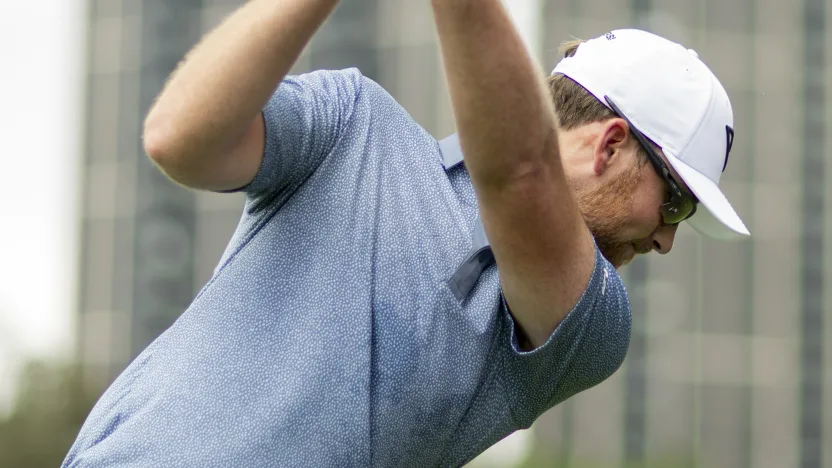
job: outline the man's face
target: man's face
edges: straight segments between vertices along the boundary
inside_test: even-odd
[[[638,163],[634,153],[625,168],[613,175],[606,181],[590,189],[587,185],[573,184],[577,201],[586,223],[595,238],[601,252],[616,269],[632,261],[635,255],[648,253],[654,249],[662,253],[667,253],[671,249],[677,226],[666,226],[662,224],[660,206],[667,199],[669,187],[665,181],[661,179],[649,163]]]

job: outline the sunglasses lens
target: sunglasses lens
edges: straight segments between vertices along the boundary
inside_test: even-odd
[[[695,205],[691,199],[674,197],[672,200],[662,205],[662,212],[663,220],[666,225],[675,225],[680,223],[693,215],[695,209]]]

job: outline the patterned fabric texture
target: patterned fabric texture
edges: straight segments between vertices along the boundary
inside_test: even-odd
[[[518,349],[513,321],[501,297],[497,265],[488,264],[466,296],[458,298],[447,284],[471,250],[478,220],[476,197],[463,163],[445,167],[440,146],[387,92],[354,69],[315,72],[286,78],[264,110],[267,126],[266,156],[258,176],[244,191],[247,199],[240,223],[211,278],[180,318],[131,363],[98,401],[66,458],[62,467],[459,467],[516,429],[529,427],[538,416],[561,401],[606,379],[620,367],[629,346],[631,318],[627,293],[615,269],[596,251],[595,269],[583,297],[543,347],[527,353]]]

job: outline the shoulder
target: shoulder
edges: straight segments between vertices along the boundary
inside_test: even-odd
[[[364,74],[356,67],[339,69],[320,69],[294,74],[287,75],[281,83],[280,88],[293,88],[297,87],[309,91],[315,91],[325,94],[341,94],[354,95],[365,94],[371,96],[383,96],[393,99],[388,92],[377,82]]]
[[[283,83],[301,84],[307,86],[315,86],[326,87],[327,85],[345,83],[343,84],[362,85],[368,78],[364,76],[358,68],[352,67],[340,69],[317,69],[309,71],[291,74],[288,75],[284,78]]]
[[[363,91],[367,79],[356,67],[336,70],[321,69],[288,75],[284,77],[275,90],[266,107],[266,111],[284,108],[293,108],[297,106],[325,109],[337,109],[352,105],[357,102]]]
[[[305,103],[314,107],[331,107],[334,103],[343,108],[365,106],[375,114],[385,113],[411,116],[401,104],[381,83],[366,75],[360,69],[353,67],[340,69],[320,69],[286,76],[278,88],[272,101],[277,101],[280,95],[294,95],[301,98]]]
[[[614,374],[624,362],[630,343],[632,320],[629,298],[624,282],[618,273],[596,248],[595,265],[588,284],[575,307],[570,311],[544,344],[530,351],[522,349],[515,323],[507,304],[503,303],[504,315],[507,325],[504,329],[506,335],[502,339],[504,350],[501,373],[517,424],[526,427],[545,411],[576,394],[596,386]]]

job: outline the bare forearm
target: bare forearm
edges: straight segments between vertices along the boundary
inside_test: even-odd
[[[232,146],[243,136],[294,63],[311,37],[337,4],[338,0],[252,0],[239,9],[208,35],[189,53],[172,76],[150,111],[145,122],[145,146],[155,159],[174,157],[179,159],[202,158],[204,163],[210,163],[211,155],[219,155]]]
[[[556,144],[551,144],[554,137],[554,111],[543,81],[543,74],[530,57],[507,12],[499,0],[432,0],[446,75],[461,143],[466,155],[466,165],[474,178],[482,183],[498,182],[537,167],[542,158],[556,158]]]

